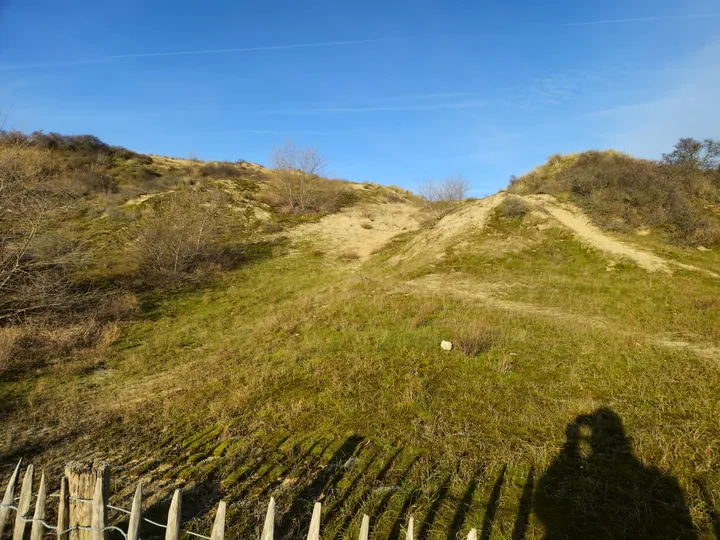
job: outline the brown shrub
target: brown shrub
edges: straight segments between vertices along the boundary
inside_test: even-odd
[[[486,325],[480,322],[475,322],[468,326],[459,328],[457,337],[455,339],[455,346],[468,357],[474,357],[491,349],[493,345],[497,343],[499,337],[499,333],[498,329]]]
[[[501,217],[516,218],[523,218],[529,211],[529,206],[523,200],[518,197],[513,196],[509,196],[502,201],[497,207],[497,212]]]

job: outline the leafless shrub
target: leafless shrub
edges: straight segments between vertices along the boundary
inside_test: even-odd
[[[58,175],[49,151],[20,145],[16,146],[4,146],[0,151],[0,323],[14,317],[23,317],[29,314],[51,311],[57,313],[71,308],[81,302],[85,292],[80,288],[73,287],[68,277],[69,272],[81,263],[76,242],[51,230],[52,217],[67,203],[56,191],[53,181]]]
[[[461,176],[453,176],[445,179],[440,182],[436,182],[431,178],[421,182],[419,186],[419,194],[426,200],[430,202],[459,202],[465,199],[469,190],[469,183]]]
[[[134,244],[134,256],[138,264],[140,274],[155,280],[162,279],[177,281],[191,273],[201,261],[208,261],[218,257],[218,241],[225,224],[220,206],[224,202],[218,196],[197,192],[189,191],[173,194],[164,198],[152,211],[151,215],[141,226]]]
[[[449,212],[460,202],[464,200],[469,190],[469,184],[460,176],[447,178],[440,182],[436,182],[431,178],[424,181],[420,182],[418,190],[419,194],[426,202],[428,207],[432,212],[436,218],[440,218]]]
[[[274,167],[279,170],[288,171],[298,171],[307,175],[314,176],[319,176],[324,173],[327,166],[327,162],[316,147],[304,147],[296,146],[291,140],[286,140],[283,146],[274,148],[271,160]]]
[[[274,149],[271,159],[273,166],[278,170],[274,184],[274,191],[280,205],[287,207],[288,213],[306,213],[312,211],[318,206],[320,201],[328,193],[323,193],[319,176],[325,170],[327,163],[316,147],[302,147],[296,146],[289,140],[282,146]]]

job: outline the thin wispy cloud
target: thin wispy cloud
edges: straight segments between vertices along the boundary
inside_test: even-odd
[[[697,19],[720,17],[720,13],[714,13],[710,14],[688,15],[677,15],[655,16],[618,19],[614,19],[566,23],[559,25],[568,27],[577,26],[590,26],[597,25],[618,24],[644,22],[648,22],[668,20]]]
[[[97,64],[126,59],[189,56],[258,52],[269,51],[277,51],[316,48],[327,48],[403,41],[409,38],[401,37],[388,37],[357,40],[350,40],[263,46],[217,49],[205,49],[185,51],[146,52],[125,54],[107,55],[96,58],[61,61],[50,61],[24,62],[13,64],[0,65],[0,71],[23,69],[63,67]]]
[[[249,111],[249,114],[266,115],[280,115],[329,114],[387,112],[418,111],[427,111],[449,109],[474,109],[486,106],[485,102],[477,100],[420,104],[374,105],[369,106],[317,107],[286,109],[274,109],[254,111]]]
[[[144,58],[170,56],[181,56],[200,55],[253,52],[315,48],[332,47],[400,41],[407,39],[402,37],[391,37],[389,38],[380,38],[357,40],[349,40],[311,43],[263,46],[239,48],[217,49],[186,51],[160,52],[137,53],[131,54],[111,55],[102,57],[102,60],[127,59],[130,58]]]

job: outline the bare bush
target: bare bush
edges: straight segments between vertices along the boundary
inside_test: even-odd
[[[322,156],[317,148],[312,146],[308,147],[304,147],[296,146],[291,140],[286,140],[283,146],[274,148],[271,160],[276,169],[288,171],[298,171],[308,175],[319,176],[324,173],[327,166],[327,162],[324,156]]]
[[[196,272],[204,268],[231,266],[239,255],[232,251],[232,244],[225,241],[225,237],[232,237],[235,244],[245,242],[258,227],[259,223],[251,208],[234,210],[228,195],[221,192],[207,192],[185,191],[173,194],[158,201],[148,217],[138,225],[137,235],[133,247],[133,253],[140,275],[151,280],[154,285],[167,281],[178,282],[191,277]]]
[[[418,192],[421,197],[425,200],[429,208],[437,219],[450,212],[457,204],[465,199],[469,189],[469,183],[460,176],[449,177],[438,183],[431,178],[419,183]]]
[[[182,192],[166,198],[154,208],[150,216],[142,225],[135,243],[135,256],[141,274],[155,279],[162,278],[177,280],[194,269],[199,262],[211,258],[221,229],[220,220],[219,201],[204,193],[192,192]]]
[[[281,204],[287,207],[290,213],[304,213],[310,211],[317,206],[322,193],[319,175],[323,173],[328,163],[315,147],[300,147],[287,140],[283,146],[274,148],[271,160],[273,165],[278,171],[274,187],[276,196]]]
[[[469,190],[469,183],[461,176],[455,176],[446,178],[440,182],[436,182],[431,178],[421,182],[419,186],[419,194],[426,200],[430,202],[459,202],[465,199]]]
[[[74,306],[81,301],[84,294],[83,289],[73,287],[68,277],[71,270],[82,262],[77,252],[77,243],[52,230],[52,217],[66,203],[54,187],[57,171],[49,151],[30,147],[21,143],[16,145],[3,146],[0,152],[0,321],[46,311],[61,312]]]

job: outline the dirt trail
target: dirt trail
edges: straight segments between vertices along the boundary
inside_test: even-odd
[[[523,197],[546,211],[554,218],[566,227],[572,230],[577,236],[588,244],[602,251],[628,258],[645,270],[652,271],[670,272],[670,265],[667,261],[651,253],[634,248],[607,235],[590,222],[589,218],[577,210],[568,206],[561,207],[556,199],[548,195],[531,195]]]
[[[349,254],[357,255],[361,260],[366,259],[376,250],[380,248],[395,236],[401,233],[416,230],[420,225],[418,218],[419,208],[411,203],[378,203],[351,207],[337,214],[326,216],[318,222],[297,227],[290,232],[290,237],[296,240],[306,240],[317,243],[322,248],[342,255]]]
[[[550,195],[527,195],[522,198],[544,210],[560,223],[572,231],[583,241],[589,245],[607,253],[627,258],[647,271],[671,273],[673,267],[700,272],[715,278],[720,278],[716,273],[690,265],[664,259],[650,252],[633,247],[621,241],[614,239],[592,224],[589,218],[578,209],[568,204],[562,204]]]
[[[640,338],[653,345],[663,347],[688,350],[700,357],[715,361],[720,361],[720,348],[712,344],[673,339],[669,337],[626,331],[606,319],[571,313],[526,302],[506,300],[501,297],[503,286],[464,278],[435,275],[429,275],[422,278],[406,282],[401,285],[400,290],[416,294],[429,294],[437,296],[448,296],[466,301],[480,301],[492,307],[520,313],[545,317],[571,324],[594,329],[604,329],[631,338]]]

